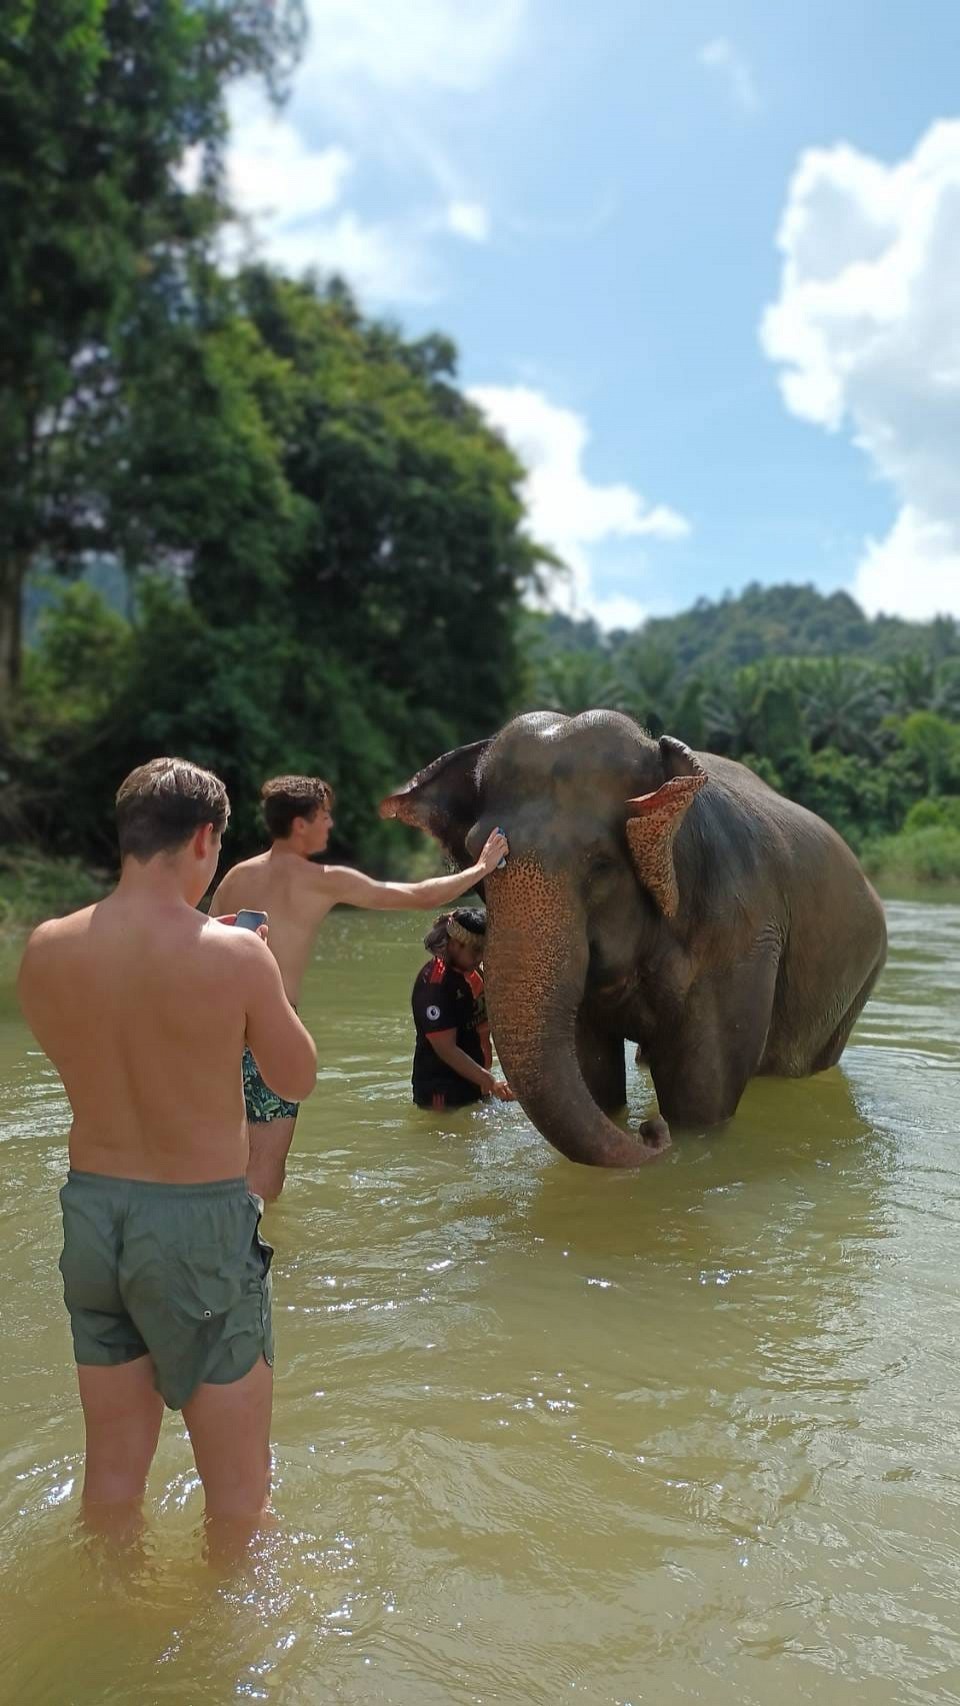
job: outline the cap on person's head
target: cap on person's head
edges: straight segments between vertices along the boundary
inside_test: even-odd
[[[132,856],[144,862],[159,853],[177,851],[204,825],[211,824],[217,833],[222,833],[229,818],[229,799],[223,782],[211,772],[186,760],[175,757],[159,757],[139,766],[125,778],[116,794],[116,822],[121,858]]]

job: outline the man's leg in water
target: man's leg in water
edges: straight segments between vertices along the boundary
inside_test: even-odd
[[[83,1494],[84,1516],[88,1523],[102,1531],[128,1537],[139,1529],[140,1510],[148,1472],[156,1450],[164,1409],[163,1399],[154,1386],[154,1367],[150,1356],[143,1356],[115,1366],[78,1365],[78,1379],[86,1433],[86,1450]]]
[[[296,1115],[268,1121],[248,1121],[249,1157],[247,1172],[247,1184],[250,1191],[259,1196],[266,1202],[274,1200],[280,1195],[284,1185],[286,1164],[296,1124]]]
[[[269,1436],[272,1408],[273,1370],[262,1356],[244,1377],[228,1384],[202,1383],[182,1409],[205,1494],[205,1516],[212,1548],[220,1554],[241,1547],[263,1525],[270,1499],[271,1471]]]

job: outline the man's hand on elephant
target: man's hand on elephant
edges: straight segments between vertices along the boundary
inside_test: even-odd
[[[497,868],[501,861],[506,859],[509,853],[509,845],[506,837],[501,830],[495,829],[488,837],[477,861],[477,865],[482,871],[484,876],[488,875]]]

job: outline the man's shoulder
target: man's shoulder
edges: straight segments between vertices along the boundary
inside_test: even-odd
[[[323,861],[308,858],[300,861],[300,872],[302,880],[325,884],[343,877],[357,874],[353,867],[336,865]]]
[[[223,954],[238,960],[258,951],[256,944],[259,940],[255,932],[220,922],[215,916],[202,919],[198,945],[203,951]]]
[[[205,919],[194,951],[201,956],[198,966],[204,968],[204,976],[243,998],[250,996],[260,986],[265,975],[275,964],[274,956],[256,932],[219,923],[216,919]]]
[[[86,932],[97,908],[97,903],[63,916],[45,920],[34,927],[28,938],[25,953],[43,953],[54,950]]]
[[[30,933],[20,960],[17,981],[21,993],[44,986],[49,978],[57,979],[63,970],[70,966],[88,933],[90,921],[96,910],[96,906],[88,906],[74,913],[41,922]]]
[[[254,869],[261,869],[265,862],[268,855],[262,853],[237,862],[226,871],[218,886],[222,887],[231,882],[233,878]]]
[[[311,860],[303,860],[299,880],[305,891],[313,893],[335,896],[337,892],[358,877],[364,877],[365,874],[350,866],[334,865]]]

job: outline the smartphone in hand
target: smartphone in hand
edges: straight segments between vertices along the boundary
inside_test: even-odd
[[[256,931],[263,925],[268,924],[268,914],[264,911],[249,909],[241,909],[236,913],[235,926],[241,928]]]

